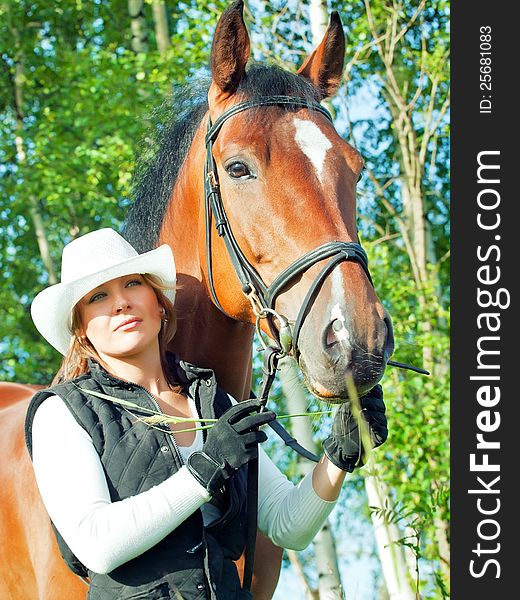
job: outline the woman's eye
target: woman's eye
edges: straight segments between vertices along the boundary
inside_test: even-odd
[[[136,279],[129,281],[126,285],[126,287],[129,287],[137,285],[141,285],[141,280]]]
[[[247,165],[239,161],[235,161],[226,167],[226,170],[230,177],[237,179],[243,178],[251,176],[251,173]]]
[[[90,297],[88,302],[91,303],[95,302],[105,297],[105,295],[103,292],[99,292],[99,293],[94,294]]]

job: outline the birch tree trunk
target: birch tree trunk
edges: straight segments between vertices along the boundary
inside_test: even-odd
[[[309,5],[309,11],[311,30],[311,37],[313,46],[317,46],[321,40],[326,30],[329,19],[329,14],[326,0],[310,0]]]
[[[144,0],[128,0],[128,10],[131,21],[131,34],[132,32],[131,47],[135,53],[146,53],[148,50],[148,37],[146,28],[146,24],[144,12]]]
[[[395,544],[402,536],[396,525],[389,522],[378,513],[372,512],[372,520],[380,560],[389,600],[415,600],[416,597],[409,583],[409,573],[402,545]],[[365,476],[365,487],[367,494],[369,506],[383,510],[388,507],[389,498],[382,481],[375,476]]]
[[[309,14],[311,30],[311,41],[313,48],[317,47],[324,35],[328,25],[329,19],[329,12],[326,0],[309,0]],[[322,101],[322,102],[334,118],[336,114],[330,98],[327,98]]]
[[[156,41],[158,49],[161,55],[164,56],[170,47],[170,40],[168,22],[165,1],[163,0],[153,0],[152,4]]]
[[[416,284],[419,304],[423,309],[427,304],[427,287],[440,290],[440,283],[435,269],[428,268],[437,264],[438,258],[435,254],[430,225],[427,219],[427,208],[423,185],[423,180],[427,166],[427,151],[429,146],[433,146],[433,153],[436,153],[437,131],[450,105],[450,94],[437,98],[440,78],[438,74],[428,72],[428,58],[425,28],[421,29],[421,59],[418,68],[418,81],[415,91],[409,86],[415,82],[401,81],[394,62],[396,54],[399,50],[399,41],[407,30],[415,24],[420,23],[426,2],[421,0],[411,18],[404,24],[398,21],[403,13],[401,0],[393,0],[386,17],[386,24],[378,29],[375,23],[369,0],[364,0],[369,25],[376,49],[384,68],[385,75],[382,79],[383,93],[392,116],[399,150],[397,154],[400,164],[400,179],[403,209],[399,216],[389,201],[385,199],[384,187],[371,178],[389,214],[395,219],[406,247]],[[439,555],[443,572],[449,579],[449,543],[447,537],[448,524],[437,518],[435,524]],[[430,99],[422,117],[424,121],[424,129],[420,140],[416,134],[413,119],[417,101],[424,91],[424,80],[428,80]],[[448,365],[434,365],[432,348],[426,346],[422,349],[424,366],[435,376],[447,372]],[[429,333],[434,331],[433,323],[424,321],[423,330]]]
[[[12,21],[8,2],[7,5],[7,16],[14,43],[16,49],[15,56],[15,72],[13,80],[14,90],[13,98],[14,97],[16,120],[16,134],[15,141],[17,162],[20,167],[24,165],[27,159],[24,140],[24,119],[23,96],[23,84],[25,79],[24,68],[24,56],[19,32]],[[57,277],[50,254],[43,218],[39,207],[37,198],[33,194],[29,194],[30,212],[42,261],[44,266],[47,271],[49,283],[51,285],[58,283]]]
[[[321,600],[340,600],[344,597],[340,578],[335,544],[328,521],[314,539],[314,548],[318,578],[318,592],[317,597]],[[308,403],[306,396],[298,377],[298,369],[293,358],[285,357],[280,363],[280,379],[287,404],[290,413],[299,413],[306,412]],[[318,450],[314,442],[311,428],[308,418],[300,417],[292,420],[292,434],[298,441],[303,446],[316,454]],[[302,477],[314,469],[314,463],[298,456],[298,470]],[[310,586],[307,582],[307,588],[313,593]]]
[[[439,106],[434,100],[439,86],[438,76],[432,75],[430,93],[431,101],[423,117],[425,123],[422,139],[417,139],[413,119],[417,100],[424,90],[419,85],[410,99],[409,81],[400,84],[394,62],[399,40],[420,16],[425,4],[425,0],[421,1],[412,19],[403,26],[397,22],[400,17],[400,2],[394,0],[388,13],[384,36],[380,35],[373,18],[369,0],[364,0],[369,24],[376,48],[385,70],[385,77],[382,81],[384,95],[391,114],[399,149],[397,156],[400,164],[400,178],[403,209],[400,218],[389,204],[385,202],[385,207],[395,219],[406,245],[421,302],[426,301],[423,294],[425,283],[432,275],[428,271],[428,266],[437,262],[429,224],[426,217],[427,207],[422,184],[426,168],[427,150],[429,145],[436,145],[436,132],[449,107],[450,101],[449,94]],[[427,66],[424,64],[419,64],[418,71],[425,77]],[[425,48],[425,39],[423,38],[423,59],[426,64],[428,58]],[[376,188],[383,198],[384,190],[378,183]]]

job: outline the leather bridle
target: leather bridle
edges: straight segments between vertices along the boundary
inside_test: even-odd
[[[211,248],[211,221],[213,215],[218,235],[223,238],[231,261],[244,293],[251,303],[254,313],[257,318],[257,330],[260,334],[258,325],[261,318],[266,318],[277,345],[278,359],[292,351],[296,359],[298,355],[298,340],[302,325],[325,279],[339,263],[350,260],[359,263],[372,285],[372,281],[368,268],[367,254],[358,242],[336,241],[328,242],[308,252],[293,263],[277,276],[270,286],[266,286],[259,274],[246,258],[234,236],[223,205],[217,169],[212,150],[214,142],[224,123],[236,114],[256,107],[273,106],[296,108],[305,108],[319,112],[332,122],[331,114],[319,103],[298,97],[284,96],[268,96],[238,103],[226,111],[212,124],[209,118],[207,133],[205,138],[206,156],[204,171],[205,218],[206,228],[206,256],[209,286],[211,295],[216,306],[227,316],[217,297],[213,279]],[[317,276],[309,289],[301,307],[292,329],[285,318],[273,309],[277,297],[293,279],[302,274],[315,264],[328,258],[330,259]],[[387,365],[411,370],[423,374],[429,374],[427,370],[404,363],[388,360]],[[277,328],[274,322],[275,318],[279,324]]]
[[[235,105],[223,113],[213,124],[208,119],[208,129],[205,140],[206,146],[206,157],[204,179],[205,193],[206,253],[209,287],[214,303],[225,314],[217,296],[213,279],[211,252],[211,221],[213,215],[218,234],[223,239],[236,274],[241,284],[242,291],[250,302],[257,320],[257,329],[259,333],[258,320],[265,317],[278,346],[279,357],[284,356],[292,350],[295,357],[299,356],[298,339],[305,319],[324,281],[336,266],[343,261],[353,261],[360,264],[371,283],[367,255],[359,243],[343,241],[330,241],[310,251],[291,264],[278,275],[270,286],[266,285],[256,270],[246,258],[234,236],[222,200],[217,169],[213,155],[213,144],[224,123],[239,112],[262,106],[276,106],[301,107],[319,112],[332,122],[331,114],[321,104],[298,97],[276,96],[269,96],[254,100],[245,101]],[[292,328],[286,318],[276,312],[274,307],[278,295],[295,279],[317,263],[326,259],[330,259],[314,280],[308,291]]]

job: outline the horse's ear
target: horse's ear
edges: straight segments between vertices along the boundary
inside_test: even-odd
[[[224,99],[230,96],[236,91],[245,72],[245,68],[250,54],[250,39],[243,18],[243,10],[244,4],[243,0],[237,0],[227,9],[223,12],[218,22],[212,43],[211,58],[212,83],[210,89],[210,99],[216,101]]]
[[[332,11],[329,24],[322,40],[319,45],[306,60],[298,71],[298,74],[310,80],[319,91],[322,99],[333,95],[337,90],[340,84],[344,66],[345,48],[345,38],[341,21],[337,11]]]

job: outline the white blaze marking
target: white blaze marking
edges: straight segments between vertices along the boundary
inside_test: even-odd
[[[339,304],[335,304],[332,309],[331,312],[330,322],[338,321],[341,322],[342,326],[339,330],[334,330],[334,335],[339,341],[348,340],[349,338],[349,331],[345,327],[345,318],[342,312]]]
[[[331,309],[330,319],[330,323],[337,321],[343,326],[337,330],[333,329],[333,334],[339,342],[349,341],[350,337],[350,333],[345,325],[346,319],[341,307],[341,306],[346,304],[344,296],[343,281],[340,270],[336,268],[331,275],[332,287],[332,298],[339,300]]]
[[[309,159],[315,168],[320,182],[327,151],[333,146],[330,141],[315,123],[295,117],[294,121],[296,132],[295,139],[302,151]]]

